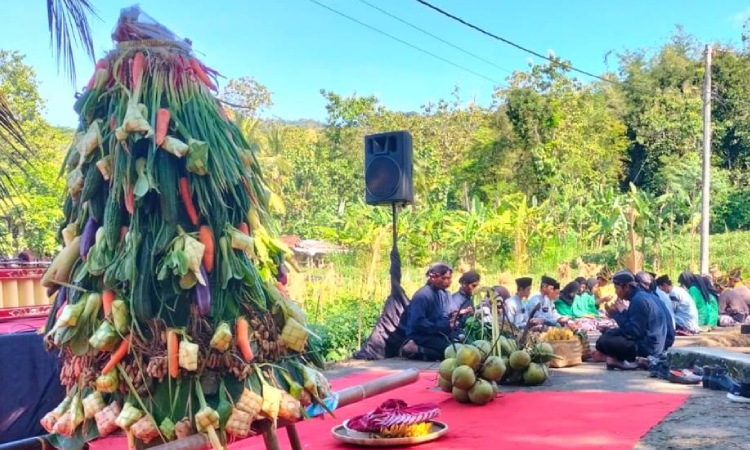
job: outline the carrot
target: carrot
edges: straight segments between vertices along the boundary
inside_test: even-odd
[[[121,228],[120,235],[120,239],[123,240],[128,231],[128,226],[122,226]]]
[[[88,91],[92,90],[96,81],[97,74],[97,70],[100,69],[107,69],[108,67],[108,63],[105,59],[101,58],[96,64],[94,70],[94,72],[88,83],[86,87],[87,92]]]
[[[110,315],[112,304],[115,299],[115,292],[112,290],[105,290],[102,294],[102,305],[105,317]]]
[[[110,119],[110,121],[109,126],[111,131],[114,131],[116,127],[116,119],[114,114],[113,114]]]
[[[125,183],[124,188],[124,192],[125,198],[124,197],[125,208],[131,216],[134,212],[135,203],[134,192],[133,188]]]
[[[179,187],[180,195],[191,223],[195,226],[199,225],[198,224],[198,215],[192,201],[192,195],[190,189],[189,182],[187,177],[181,177],[179,180]]]
[[[241,232],[246,235],[249,235],[249,228],[247,223],[246,222],[242,222],[238,225],[237,229]]]
[[[214,237],[210,227],[207,225],[202,225],[199,230],[199,240],[204,245],[203,266],[208,273],[211,273],[214,266],[215,245],[214,241]]]
[[[212,90],[216,91],[217,89],[216,87],[209,78],[206,74],[200,62],[195,58],[191,58],[189,61],[190,66],[197,77],[208,87]]]
[[[102,370],[102,374],[106,374],[117,366],[127,354],[129,350],[130,346],[129,340],[129,336],[125,336],[120,344],[116,350],[112,354],[110,359],[107,363]]]
[[[139,87],[141,79],[143,74],[145,62],[145,57],[142,52],[137,52],[134,56],[132,61],[131,76],[131,90],[135,91]]]
[[[72,358],[73,362],[73,368],[74,376],[77,380],[78,379],[81,373],[81,362],[79,357],[74,357]]]
[[[246,362],[250,362],[253,360],[254,356],[249,339],[249,322],[243,317],[239,317],[236,322],[236,332],[237,346]]]
[[[167,335],[168,368],[169,374],[171,378],[177,378],[179,374],[179,343],[178,334],[173,330],[168,330]]]
[[[155,143],[160,147],[167,134],[171,115],[169,110],[165,108],[160,108],[157,112],[156,122],[155,139]]]

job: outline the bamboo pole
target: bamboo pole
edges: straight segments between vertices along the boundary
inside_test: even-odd
[[[411,368],[354,386],[337,391],[339,398],[337,409],[360,401],[373,396],[416,382],[419,377],[419,370]],[[210,447],[208,439],[204,434],[199,433],[182,439],[170,442],[156,447],[152,447],[151,450],[202,450]],[[294,438],[299,439],[295,429],[290,435],[290,441],[294,442]],[[268,447],[268,441],[266,441],[267,449],[273,449],[278,447]],[[13,448],[12,450],[28,450],[26,449],[17,449]],[[266,435],[264,432],[264,439]]]

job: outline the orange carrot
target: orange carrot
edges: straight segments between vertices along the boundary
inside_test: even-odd
[[[110,315],[112,304],[115,299],[115,292],[112,290],[105,290],[102,294],[102,305],[105,317]]]
[[[250,362],[255,358],[249,340],[249,322],[243,317],[239,317],[236,322],[236,332],[237,346],[246,362]]]
[[[190,66],[195,74],[206,86],[212,90],[216,91],[217,89],[210,79],[206,74],[200,62],[195,58],[191,58],[189,61]]]
[[[122,226],[121,228],[120,235],[120,239],[123,240],[128,231],[128,226]]]
[[[125,336],[122,341],[119,345],[117,349],[113,352],[109,361],[102,370],[102,374],[106,374],[117,366],[127,354],[129,350],[130,346],[129,340],[129,336]]]
[[[107,69],[108,67],[108,63],[105,59],[101,58],[96,64],[94,70],[94,72],[88,83],[86,87],[87,92],[88,91],[92,90],[96,81],[97,71],[99,69]]]
[[[242,222],[238,225],[237,229],[246,235],[249,235],[249,228],[247,223],[246,222]]]
[[[208,273],[211,273],[214,266],[215,244],[213,234],[210,227],[207,225],[202,225],[199,230],[199,240],[204,246],[203,263],[204,267]]]
[[[137,52],[134,56],[132,61],[131,76],[131,90],[135,91],[139,87],[141,79],[143,74],[145,62],[145,57],[142,52]]]
[[[177,378],[179,374],[179,343],[178,334],[173,330],[168,330],[167,335],[168,368],[169,374],[171,378]]]
[[[81,367],[80,358],[78,357],[74,357],[72,358],[73,362],[73,368],[74,376],[76,379],[80,377],[81,371]]]
[[[157,146],[161,146],[167,134],[171,115],[169,110],[165,108],[160,108],[157,112],[156,122],[155,139]]]
[[[125,183],[124,188],[124,192],[125,198],[124,197],[125,208],[131,216],[134,212],[135,203],[134,192],[133,188]]]
[[[187,177],[181,177],[179,180],[179,189],[180,195],[191,223],[195,226],[199,225],[198,224],[198,215],[192,201],[192,195],[190,189],[189,182]]]

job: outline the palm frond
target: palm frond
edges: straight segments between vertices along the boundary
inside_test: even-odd
[[[89,0],[47,0],[47,13],[51,44],[55,53],[58,67],[62,64],[71,82],[75,83],[75,66],[73,50],[74,44],[82,46],[89,57],[93,60],[95,56],[91,31],[88,20],[89,15],[97,16]]]
[[[28,148],[22,129],[5,97],[1,91],[0,94],[0,143],[4,143],[13,148],[17,149],[19,145],[24,148]]]

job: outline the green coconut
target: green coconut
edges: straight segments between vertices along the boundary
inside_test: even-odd
[[[498,381],[502,378],[506,371],[506,367],[504,363],[502,358],[493,355],[488,357],[485,361],[481,369],[481,377],[487,380],[494,381]]]
[[[446,379],[439,375],[438,380],[438,385],[443,392],[446,392],[451,393],[453,387],[451,381]]]
[[[510,354],[509,360],[509,364],[511,368],[515,371],[524,371],[531,363],[531,356],[526,351],[522,350],[517,350]]]
[[[547,377],[546,373],[545,368],[542,364],[535,363],[531,363],[528,368],[525,372],[523,376],[523,380],[525,385],[534,386],[539,385],[545,382]]]
[[[445,348],[444,353],[444,359],[453,358],[455,358],[458,351],[462,346],[463,348],[463,344],[452,344]]]
[[[468,392],[468,396],[471,403],[479,405],[483,405],[493,400],[495,396],[495,392],[491,384],[487,381],[480,378],[476,382],[471,388]]]
[[[452,373],[451,382],[453,386],[465,390],[470,388],[476,381],[476,376],[474,371],[471,367],[464,365],[459,365]]]
[[[458,365],[455,358],[447,358],[441,362],[439,369],[439,376],[449,381],[452,379],[452,374],[454,370]]]
[[[456,360],[458,365],[464,365],[468,366],[473,370],[477,370],[481,364],[482,360],[482,355],[480,351],[477,347],[470,345],[465,345],[456,353]]]
[[[472,345],[477,348],[480,352],[482,356],[483,360],[489,356],[491,352],[492,346],[492,345],[489,341],[485,340],[475,340]]]
[[[459,387],[454,386],[452,389],[452,395],[454,399],[460,403],[469,403],[470,401],[469,395],[467,390],[458,388]]]

